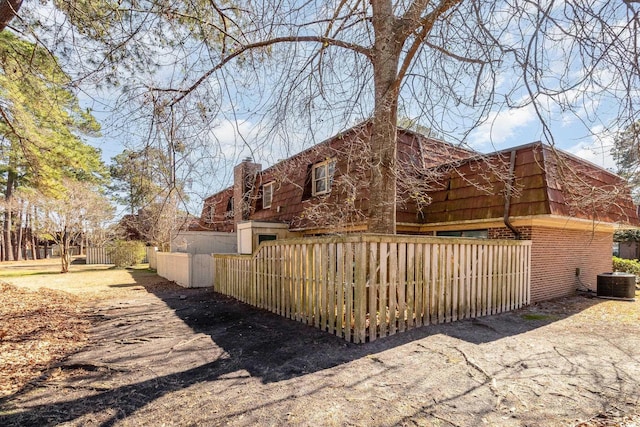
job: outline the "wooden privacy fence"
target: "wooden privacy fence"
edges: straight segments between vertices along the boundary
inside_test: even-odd
[[[361,343],[420,326],[494,314],[518,308],[530,302],[530,241],[484,240],[393,235],[387,236],[363,234],[263,242],[255,255],[214,255],[214,290],[249,304],[316,327],[352,342]]]
[[[112,264],[110,257],[107,253],[107,249],[104,247],[86,247],[86,264]]]
[[[113,264],[107,247],[104,247],[86,247],[86,264]],[[150,255],[155,254],[156,248],[150,247],[146,247],[146,257],[142,261],[143,264],[149,262]]]

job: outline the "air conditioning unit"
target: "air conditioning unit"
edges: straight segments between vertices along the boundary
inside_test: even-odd
[[[628,300],[633,301],[635,298],[636,276],[633,274],[618,272],[611,273],[603,273],[597,275],[597,296],[603,298],[608,298]]]

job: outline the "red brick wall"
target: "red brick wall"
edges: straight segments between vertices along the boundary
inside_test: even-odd
[[[576,268],[580,268],[580,281],[595,291],[597,283],[597,274],[612,271],[612,246],[613,238],[612,233],[566,230],[551,228],[533,227],[531,235],[532,245],[531,282],[531,301],[534,302],[574,294],[579,284],[576,274]]]
[[[516,238],[513,232],[505,226],[501,228],[488,228],[488,239],[503,239],[512,240]],[[520,240],[531,240],[532,232],[532,228],[519,226],[520,227],[515,227],[520,234]]]
[[[576,268],[580,268],[580,281],[592,289],[596,290],[598,274],[612,271],[612,249],[613,237],[612,233],[594,233],[590,231],[566,230],[554,228],[532,227],[517,227],[522,239],[532,240],[531,283],[531,301],[535,302],[574,294],[580,284],[576,275]],[[487,235],[491,239],[513,239],[514,235],[507,227],[501,228],[490,228]]]

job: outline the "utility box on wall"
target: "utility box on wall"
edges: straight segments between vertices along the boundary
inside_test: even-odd
[[[294,237],[294,235],[288,231],[288,225],[281,223],[275,223],[251,221],[237,223],[237,243],[238,253],[243,254],[252,254],[263,241],[282,239],[290,237]]]

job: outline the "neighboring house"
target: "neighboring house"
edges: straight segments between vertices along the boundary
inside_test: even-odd
[[[639,259],[640,255],[640,247],[639,242],[635,241],[621,241],[619,242],[614,242],[613,247],[613,255],[624,259],[635,260]]]
[[[535,301],[572,294],[580,283],[589,284],[594,290],[597,274],[611,271],[611,249],[616,228],[638,226],[638,217],[625,182],[622,178],[588,162],[540,143],[536,143],[484,155],[409,131],[398,129],[398,166],[397,233],[432,235],[532,240],[531,297]],[[261,241],[276,238],[344,232],[362,232],[367,230],[369,168],[367,164],[370,126],[364,123],[262,171],[260,166],[246,159],[234,169],[234,186],[206,198],[199,226],[203,229],[238,233],[238,250],[250,254]]]
[[[625,259],[636,260],[640,258],[640,229],[633,230],[620,230],[614,234],[613,255]]]
[[[136,214],[125,214],[116,225],[117,235],[120,238],[126,240],[136,240],[143,241],[149,244],[156,245],[169,244],[169,236],[177,233],[189,231],[198,231],[200,228],[200,219],[189,214],[180,212],[173,217],[170,214],[158,217],[156,209],[139,209]]]

